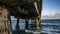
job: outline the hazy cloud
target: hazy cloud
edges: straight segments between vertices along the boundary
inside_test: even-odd
[[[57,13],[53,15],[46,15],[42,16],[42,19],[60,19],[60,13]]]

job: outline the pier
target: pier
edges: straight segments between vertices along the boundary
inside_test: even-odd
[[[35,29],[38,31],[40,28],[39,24],[41,19],[41,15],[42,7],[42,0],[0,0],[0,34],[12,34],[12,30],[11,26],[12,28],[11,23],[11,17],[9,16],[13,16],[17,19],[16,28],[15,26],[16,30],[20,28],[19,25],[19,19],[25,19],[25,29],[28,30],[28,25],[29,27],[28,21],[29,19],[33,20],[31,19],[35,19],[36,27]]]

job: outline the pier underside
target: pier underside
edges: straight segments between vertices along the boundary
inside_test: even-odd
[[[15,16],[17,18],[18,17],[23,19],[28,18],[36,18],[37,16],[41,14],[41,10],[42,6],[41,6],[42,4],[42,0],[0,0],[0,5],[3,4],[4,5],[9,9],[11,16]],[[35,5],[36,3],[36,7]]]
[[[6,33],[5,34],[12,34],[12,31],[11,31],[11,19],[10,16],[14,16],[15,18],[17,18],[17,23],[15,28],[16,28],[16,30],[19,29],[19,19],[25,19],[25,28],[27,30],[28,29],[28,21],[29,19],[35,19],[35,22],[36,22],[36,30],[40,29],[39,24],[41,18],[41,10],[42,10],[42,0],[0,0],[0,18],[2,18],[0,19],[0,23],[2,23],[3,24],[3,26],[1,25],[2,28],[3,28],[3,31],[2,34]],[[7,31],[5,31],[6,29]],[[3,26],[5,26],[3,27]],[[4,21],[5,20],[5,21]],[[3,21],[3,22],[2,22]]]
[[[15,16],[16,19],[18,17],[22,19],[29,18],[33,18],[34,16],[34,18],[38,16],[38,14],[35,7],[33,3],[29,4],[25,4],[14,7],[11,9],[10,8],[11,12],[10,14],[13,16]],[[14,10],[14,8],[15,8],[15,9]]]

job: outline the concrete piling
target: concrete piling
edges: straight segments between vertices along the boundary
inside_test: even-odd
[[[3,30],[0,29],[1,33],[0,31],[0,34],[12,34],[10,24],[10,14],[7,8],[3,5],[2,4],[2,8],[0,5],[0,28],[3,28],[1,29]]]

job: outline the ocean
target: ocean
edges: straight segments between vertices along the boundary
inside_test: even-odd
[[[41,20],[41,24],[39,25],[41,25],[41,29],[40,32],[42,32],[44,34],[60,34],[60,19],[43,19],[45,20]],[[25,30],[25,22],[24,21],[20,21],[19,24],[21,30]],[[12,21],[12,30],[17,30],[15,28],[16,24],[16,20],[12,20],[11,23]],[[31,24],[30,21],[29,24]],[[29,25],[29,27],[30,27],[30,26]],[[18,32],[18,34],[19,34],[19,33]]]

